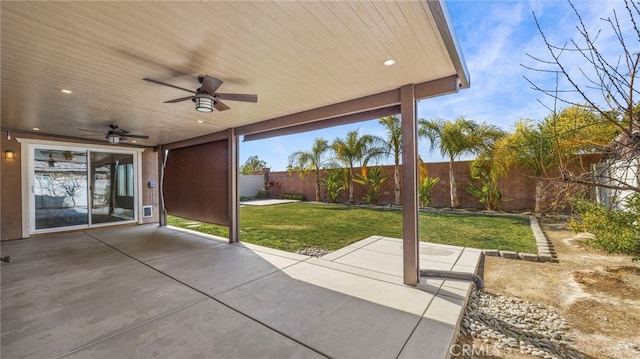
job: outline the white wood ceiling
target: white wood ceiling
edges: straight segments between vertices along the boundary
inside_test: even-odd
[[[450,53],[426,1],[310,1],[112,2],[41,2],[1,1],[1,127],[28,131],[37,126],[42,133],[76,136],[87,136],[77,129],[106,130],[113,123],[136,134],[150,135],[150,140],[139,140],[138,144],[153,145],[173,142],[398,88],[404,84],[428,81],[458,74],[453,57],[459,55]],[[224,101],[231,109],[223,112],[197,113],[191,101],[165,105],[163,101],[189,95],[185,92],[143,81],[147,77],[195,90],[198,86],[195,76],[207,74],[225,81],[218,92],[258,94],[258,104]],[[387,58],[396,59],[396,65],[386,68],[382,63]],[[73,94],[63,94],[62,89],[72,90]]]

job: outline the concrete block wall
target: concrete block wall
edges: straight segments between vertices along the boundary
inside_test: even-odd
[[[517,167],[511,169],[507,175],[500,180],[499,188],[503,196],[502,210],[510,212],[532,211],[534,209],[536,177],[532,171]],[[278,198],[283,194],[303,194],[306,200],[315,200],[315,173],[311,171],[301,176],[298,172],[269,172],[267,181],[273,185],[267,189],[271,198]],[[450,207],[449,181],[449,162],[427,163],[428,176],[441,178],[431,192],[432,201],[430,207],[441,208]],[[462,208],[473,209],[484,209],[483,205],[466,190],[470,179],[469,161],[456,161],[454,165],[454,172],[456,180],[458,197]],[[394,203],[394,166],[383,166],[383,175],[388,177],[381,190],[379,201],[381,205]],[[592,163],[597,163],[601,157],[595,155],[583,155],[579,161],[575,161],[569,166],[572,172],[586,171]],[[358,203],[364,203],[363,198],[366,192],[362,185],[355,183],[354,192],[354,200]],[[348,202],[348,190],[343,190],[337,202]],[[326,202],[326,191],[321,186],[321,200]],[[558,171],[553,171],[546,175],[552,178],[558,176]],[[355,168],[353,173],[360,173],[361,168]],[[324,178],[324,174],[321,170],[320,178]],[[549,184],[549,179],[544,184]],[[480,186],[479,180],[476,186]],[[554,198],[548,198],[550,202]]]

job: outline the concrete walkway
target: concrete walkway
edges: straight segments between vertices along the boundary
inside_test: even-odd
[[[243,201],[239,202],[240,205],[261,206],[268,206],[282,204],[293,203],[300,202],[300,200],[296,200],[274,199],[264,199],[262,200],[257,200]]]
[[[398,239],[371,237],[318,259],[248,244],[230,244],[207,237],[152,225],[145,225],[44,236],[33,239],[1,243],[2,256],[11,255],[11,263],[1,263],[1,357],[6,358],[145,358],[150,357],[173,358],[303,358],[324,357],[347,358],[447,358],[450,345],[457,335],[459,322],[472,283],[450,280],[430,280],[414,288],[402,284],[402,242]],[[421,243],[421,268],[475,272],[480,257],[480,250]]]

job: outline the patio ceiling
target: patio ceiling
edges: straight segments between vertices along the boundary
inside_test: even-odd
[[[441,3],[424,1],[253,2],[249,1],[207,2],[38,2],[2,1],[1,6],[1,127],[31,132],[35,126],[43,133],[103,140],[103,136],[78,130],[108,131],[108,124],[116,124],[133,133],[151,136],[148,140],[138,140],[138,145],[166,144],[232,128],[247,127],[266,120],[281,118],[297,113],[398,89],[403,85],[456,77],[463,88],[469,85],[465,66]],[[142,81],[147,77],[195,90],[199,86],[194,77],[205,74],[224,80],[219,92],[258,94],[258,103],[224,101],[232,109],[222,112],[198,113],[191,101],[169,104],[162,101],[188,96],[187,92]],[[392,66],[384,66],[383,61],[390,58],[397,62]],[[72,94],[61,93],[62,89],[72,90]]]

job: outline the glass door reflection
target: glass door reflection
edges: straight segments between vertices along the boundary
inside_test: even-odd
[[[90,186],[92,195],[91,220],[92,224],[134,220],[135,216],[134,171],[133,160],[134,156],[130,154],[99,152],[90,152],[91,176],[91,182]]]
[[[34,148],[34,175],[33,189],[35,209],[35,230],[62,227],[88,225],[87,166],[87,151],[67,150],[52,148]]]

